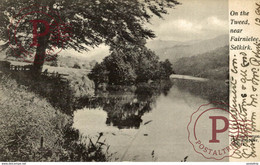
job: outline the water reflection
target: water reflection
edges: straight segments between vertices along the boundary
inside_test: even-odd
[[[107,113],[107,119],[105,123],[110,126],[114,126],[120,129],[127,128],[139,128],[142,121],[142,116],[146,113],[150,112],[155,105],[157,96],[161,95],[167,96],[173,84],[181,91],[190,93],[196,96],[199,96],[204,99],[208,100],[208,102],[223,102],[228,103],[228,86],[222,81],[213,81],[203,82],[188,80],[177,80],[175,81],[154,82],[150,84],[140,84],[136,86],[117,86],[111,87],[106,91],[97,91],[95,97],[82,99],[79,104],[81,109],[84,107],[88,108],[97,109],[97,108],[102,109]]]
[[[184,80],[176,80],[172,82],[176,85],[180,90],[191,93],[202,98],[207,100],[210,102],[223,102],[228,104],[229,102],[229,87],[224,81],[216,80],[211,80],[204,82],[200,81]]]
[[[116,89],[114,88],[110,90],[106,91],[98,91],[96,97],[94,98],[82,101],[81,104],[88,108],[100,108],[107,112],[107,118],[105,123],[110,126],[114,126],[120,129],[127,128],[139,128],[142,121],[142,116],[146,113],[151,111],[155,103],[156,98],[161,94],[167,95],[169,90],[173,84],[169,80],[169,82],[158,83],[148,84],[140,84],[134,87],[118,87],[121,89]]]
[[[124,161],[180,161],[188,155],[188,161],[208,161],[200,155],[196,153],[187,139],[187,125],[191,115],[200,105],[208,103],[212,101],[220,101],[228,98],[228,87],[222,82],[196,82],[181,80],[169,83],[161,84],[139,85],[135,87],[123,87],[120,89],[112,89],[108,91],[102,91],[98,92],[95,98],[82,100],[81,106],[87,108],[82,108],[74,113],[74,128],[76,128],[84,135],[93,137],[102,132],[106,141],[110,146],[110,152],[115,153],[115,160]],[[204,126],[200,131],[206,138],[211,136],[211,127],[207,127],[207,123],[202,123]],[[228,161],[226,159],[222,161]]]

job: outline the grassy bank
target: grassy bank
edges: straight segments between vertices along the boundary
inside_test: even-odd
[[[35,161],[39,161],[36,159],[40,159],[39,153],[43,149],[44,154],[52,155],[51,151],[57,150],[61,147],[56,143],[62,136],[62,128],[69,122],[69,117],[56,110],[44,99],[39,97],[35,94],[31,92],[28,92],[26,87],[18,84],[16,81],[11,79],[7,76],[1,75],[0,80],[0,102],[1,106],[0,111],[0,119],[1,117],[0,128],[1,132],[0,137],[0,161],[29,161],[27,160]],[[42,148],[41,147],[41,138],[43,142]],[[48,159],[53,159],[50,155]]]
[[[94,82],[88,79],[87,75],[89,72],[89,70],[83,69],[68,68],[62,67],[55,67],[47,65],[44,65],[43,67],[43,71],[45,71],[49,73],[56,73],[68,75],[63,77],[67,80],[68,80],[72,93],[74,96],[75,97],[84,97],[93,96],[94,94],[94,88],[95,90]],[[31,64],[29,63],[14,61],[8,61],[13,65],[16,65],[23,66]],[[19,72],[17,76],[23,77],[21,76],[23,76],[21,72]],[[29,77],[24,77],[24,79],[27,79],[31,77]],[[47,82],[46,82],[44,83],[49,83]],[[1,63],[0,66],[1,68]]]
[[[94,95],[94,88],[95,90],[94,82],[88,79],[87,75],[86,70],[80,69],[65,68],[46,66],[44,68],[44,72],[40,75],[35,75],[30,72],[30,70],[10,70],[10,63],[13,67],[20,66],[29,66],[27,63],[17,62],[0,61],[0,70],[6,75],[10,75],[12,79],[16,80],[17,84],[26,87],[26,90],[34,93],[44,98],[56,109],[58,109],[63,112],[70,115],[73,114],[74,109],[78,99],[82,97],[90,97]]]
[[[79,131],[72,128],[72,116],[66,114],[61,111],[54,108],[44,97],[29,91],[29,88],[16,82],[11,76],[0,73],[0,105],[1,103],[0,112],[0,161],[55,161],[108,161],[110,156],[106,150],[104,153],[105,144],[98,141],[94,143],[93,142],[88,145],[83,141],[90,140],[80,135]]]

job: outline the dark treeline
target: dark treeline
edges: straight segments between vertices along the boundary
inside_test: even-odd
[[[170,75],[174,73],[172,68],[172,64],[167,60],[163,61],[159,61],[159,57],[152,51],[145,47],[141,48],[134,47],[129,49],[121,50],[119,51],[115,50],[100,63],[96,64],[89,75],[88,74],[89,78],[93,80],[96,84],[105,83],[116,85],[128,85],[135,84],[141,82],[146,82],[150,80],[168,79]]]

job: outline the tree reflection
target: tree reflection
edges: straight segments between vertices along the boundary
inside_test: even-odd
[[[210,102],[223,102],[228,104],[229,102],[229,87],[224,81],[216,80],[211,80],[203,82],[198,81],[186,80],[175,80],[174,83],[178,88],[179,89],[183,91],[187,91],[197,96],[198,95],[207,100]]]
[[[171,88],[172,84],[170,81],[159,82],[148,84],[147,83],[143,84],[139,84],[135,86],[129,87],[113,87],[113,89],[105,91],[97,91],[97,94],[95,98],[84,100],[85,106],[89,108],[101,108],[107,112],[107,117],[106,124],[114,126],[120,129],[129,128],[139,128],[142,122],[142,116],[146,113],[150,112],[155,105],[155,101],[157,97],[161,94],[167,95],[170,88]]]

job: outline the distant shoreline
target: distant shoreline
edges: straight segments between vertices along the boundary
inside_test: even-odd
[[[206,81],[210,80],[206,78],[195,77],[187,75],[183,75],[174,74],[170,75],[170,79],[182,79],[189,80],[202,81]]]

